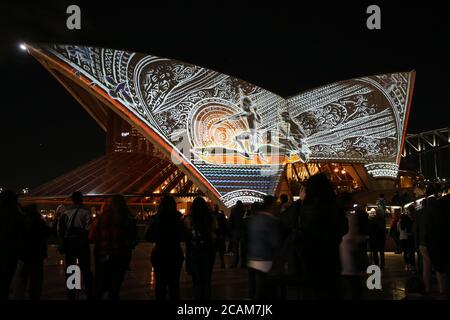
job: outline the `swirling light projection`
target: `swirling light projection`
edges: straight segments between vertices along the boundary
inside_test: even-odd
[[[368,173],[372,176],[378,178],[396,178],[398,173],[399,167],[397,164],[393,163],[370,163],[372,164],[367,164],[364,166]]]
[[[239,199],[246,201],[260,199],[262,195],[274,193],[286,164],[302,161],[362,163],[374,177],[395,177],[397,172],[415,75],[414,71],[371,76],[342,81],[311,90],[286,99],[252,84],[224,74],[184,62],[143,54],[110,49],[69,45],[40,45],[29,47],[33,55],[41,57],[48,63],[56,65],[73,81],[104,101],[104,108],[111,108],[142,132],[151,142],[173,160],[210,195],[230,205]]]

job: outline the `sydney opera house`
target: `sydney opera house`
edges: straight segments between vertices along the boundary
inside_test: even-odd
[[[374,191],[392,189],[399,180],[398,174],[415,77],[414,71],[363,77],[329,84],[286,98],[239,79],[191,64],[156,56],[118,50],[70,45],[27,45],[28,50],[73,96],[106,133],[107,143],[105,155],[86,164],[31,191],[27,196],[42,204],[62,204],[71,192],[81,190],[93,205],[101,205],[110,195],[118,193],[125,195],[132,206],[152,206],[164,192],[176,196],[181,207],[200,194],[225,207],[231,207],[238,200],[248,203],[259,199],[264,195],[286,193],[296,196],[298,183],[318,172],[328,172],[337,189],[345,190]]]

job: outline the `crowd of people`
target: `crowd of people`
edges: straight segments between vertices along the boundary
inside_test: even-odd
[[[0,250],[2,257],[0,261],[0,300],[7,300],[10,295],[10,289],[14,275],[18,279],[12,297],[15,299],[22,299],[27,289],[30,299],[40,299],[43,282],[43,262],[47,255],[47,247],[46,238],[50,233],[50,229],[43,220],[35,205],[21,206],[18,203],[18,199],[16,194],[9,190],[5,190],[0,195],[0,211],[1,215],[0,232]]]
[[[81,272],[87,299],[101,299],[107,292],[110,299],[115,300],[119,299],[119,293],[126,272],[129,268],[132,250],[137,243],[137,232],[135,222],[127,206],[125,198],[120,195],[113,196],[109,206],[97,220],[91,222],[91,213],[83,204],[83,195],[79,192],[73,192],[72,197],[72,206],[60,212],[56,230],[59,240],[58,250],[65,258],[65,266],[78,265]],[[0,194],[1,230],[1,250],[3,257],[0,264],[1,290],[1,300],[14,299],[24,299],[28,290],[28,297],[32,300],[40,300],[42,291],[44,278],[44,261],[47,257],[47,238],[52,235],[52,228],[47,225],[35,205],[24,206],[19,203],[17,195],[9,189]],[[78,291],[67,288],[67,299],[72,300],[77,299]],[[94,252],[95,278],[91,269],[91,243],[94,243]]]
[[[389,231],[386,233],[386,202],[381,194],[374,212],[367,212],[350,193],[335,194],[332,184],[325,175],[318,174],[311,177],[301,189],[299,199],[291,203],[285,194],[278,199],[269,195],[247,207],[238,200],[227,218],[216,204],[212,210],[203,197],[196,197],[185,216],[179,212],[174,198],[167,194],[162,197],[156,214],[150,217],[144,235],[145,240],[152,243],[151,262],[155,277],[155,296],[157,300],[176,300],[180,298],[180,278],[183,267],[192,278],[193,298],[197,300],[207,300],[212,298],[211,280],[216,256],[221,268],[226,268],[225,255],[228,251],[232,256],[229,268],[246,268],[248,272],[248,298],[259,300],[293,298],[292,294],[299,299],[364,299],[366,268],[373,263],[385,269],[385,246],[387,234],[394,240],[396,253],[403,253],[406,272],[411,274],[410,288],[415,288],[414,283],[422,283],[424,296],[432,290],[432,274],[436,274],[439,290],[443,294],[447,291],[450,266],[450,215],[448,195],[437,200],[423,200],[421,210],[415,211],[411,205],[405,214],[397,210],[392,215]],[[103,299],[106,293],[109,299],[116,300],[120,298],[120,290],[131,261],[133,250],[138,242],[136,222],[122,195],[113,196],[105,210],[93,222],[79,191],[72,194],[72,206],[60,210],[56,230],[59,240],[58,251],[65,256],[65,266],[76,264],[80,267],[87,299]],[[29,299],[40,299],[43,281],[43,262],[47,255],[46,239],[53,231],[45,224],[35,205],[21,206],[15,193],[7,190],[1,193],[0,206],[2,218],[0,243],[3,256],[1,263],[1,299],[23,299],[28,288]],[[68,299],[76,299],[79,291],[67,289]],[[95,271],[91,271],[91,243],[94,248],[93,252]]]

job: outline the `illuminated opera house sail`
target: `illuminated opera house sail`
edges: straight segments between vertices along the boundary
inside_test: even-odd
[[[402,149],[415,75],[413,71],[363,77],[329,84],[288,98],[284,98],[252,84],[227,75],[191,64],[156,56],[118,50],[70,45],[28,45],[28,51],[45,66],[85,108],[105,130],[111,129],[111,121],[122,122],[129,130],[120,132],[120,136],[136,134],[136,141],[146,148],[156,148],[163,156],[164,160],[183,172],[203,193],[212,199],[219,200],[228,207],[237,201],[252,202],[267,194],[275,194],[288,164],[329,163],[342,162],[361,165],[370,176],[377,178],[396,177]]]

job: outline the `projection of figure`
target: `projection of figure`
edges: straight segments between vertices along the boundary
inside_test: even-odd
[[[286,163],[301,161],[353,163],[363,165],[369,174],[376,178],[397,178],[415,76],[415,71],[367,76],[332,83],[286,98],[247,82],[200,66],[156,56],[105,48],[52,44],[48,45],[27,45],[28,51],[65,84],[72,85],[72,81],[85,90],[75,90],[71,93],[86,104],[89,111],[96,114],[104,108],[110,108],[139,131],[163,154],[176,156],[176,163],[208,197],[220,199],[228,208],[240,200],[245,203],[252,203],[266,195],[275,193],[281,180]],[[103,97],[100,104],[87,103],[90,96],[99,98],[99,94]],[[96,117],[103,127],[108,118]],[[281,112],[289,111],[282,120]],[[223,123],[216,127],[218,121]]]
[[[77,58],[79,62],[83,62],[93,66],[94,62],[92,58],[92,53],[89,49],[89,48],[84,47],[72,46],[68,46],[67,48],[69,55],[70,55]]]
[[[289,151],[289,158],[294,154],[298,154],[302,162],[307,162],[309,158],[311,152],[308,147],[304,141],[306,135],[302,128],[290,118],[289,112],[285,111],[281,113],[281,118],[282,122],[279,128],[280,132],[283,136],[279,138],[279,142],[286,147]]]
[[[126,80],[120,83],[118,83],[111,77],[106,77],[107,82],[109,83],[111,88],[109,91],[110,96],[116,99],[121,96],[124,99],[129,103],[130,103],[134,102],[127,92]]]
[[[261,122],[261,118],[256,109],[253,105],[249,97],[243,97],[241,107],[243,111],[221,120],[215,123],[218,125],[226,121],[235,121],[241,119],[245,119],[248,125],[249,131],[245,132],[239,134],[234,137],[235,142],[239,145],[244,154],[245,158],[250,158],[250,154],[254,154],[257,149],[258,139],[258,134],[257,130],[259,125]],[[245,147],[243,141],[249,140],[248,149]]]

